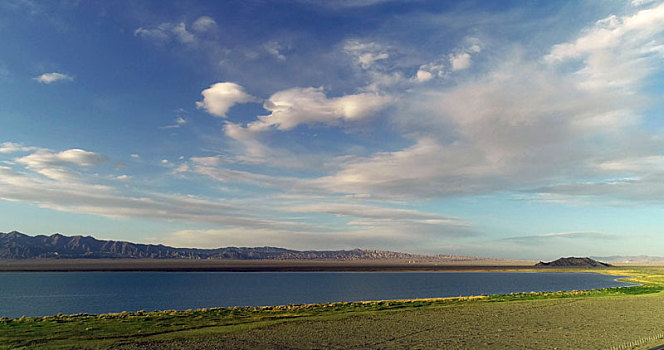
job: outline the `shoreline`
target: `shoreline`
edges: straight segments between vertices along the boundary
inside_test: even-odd
[[[0,349],[31,347],[56,348],[92,348],[133,350],[143,348],[219,348],[219,344],[226,344],[225,348],[242,348],[251,343],[256,348],[269,348],[278,345],[297,345],[301,348],[318,347],[367,348],[366,333],[384,343],[404,348],[419,344],[425,347],[452,348],[485,348],[490,343],[502,348],[513,348],[526,343],[518,339],[537,339],[531,347],[596,348],[600,339],[602,348],[625,348],[630,344],[661,345],[664,334],[652,331],[662,326],[659,310],[664,293],[664,267],[634,268],[622,267],[610,269],[512,269],[512,271],[589,272],[607,274],[641,286],[557,292],[539,292],[463,297],[383,300],[378,301],[324,303],[258,307],[243,307],[127,312],[90,315],[81,314],[15,318],[0,318]],[[588,324],[594,324],[604,335],[599,337],[585,331]],[[408,343],[395,343],[394,331],[406,334]],[[414,333],[397,325],[414,325],[415,329],[432,330]],[[316,339],[309,338],[312,329],[316,330]],[[501,325],[501,332],[494,331],[495,324]],[[451,334],[441,339],[440,333]],[[481,325],[477,328],[463,325]],[[460,316],[465,323],[458,323]]]
[[[523,270],[546,271],[553,268],[536,268],[528,261],[494,261],[490,260],[447,262],[441,262],[373,261],[325,261],[255,260],[197,260],[113,259],[32,259],[28,260],[0,260],[0,272],[162,272],[479,272],[484,271],[495,272],[507,270]]]
[[[604,349],[636,339],[647,339],[653,343],[664,337],[651,331],[661,325],[657,307],[660,303],[662,287],[644,286],[630,289],[617,288],[583,291],[553,292],[424,299],[411,299],[290,305],[259,307],[211,308],[178,311],[174,310],[126,312],[92,315],[84,314],[13,318],[0,318],[0,349],[40,346],[47,348],[96,348],[113,349],[166,348],[176,346],[180,348],[219,348],[219,344],[226,344],[225,348],[247,348],[240,345],[252,344],[254,348],[273,348],[277,345],[298,344],[300,348],[322,348],[331,346],[341,348],[367,348],[365,334],[372,331],[384,341],[394,341],[393,332],[400,331],[396,324],[415,325],[416,330],[436,326],[434,333],[417,332],[415,338],[407,328],[403,333],[408,336],[408,344],[430,344],[431,340],[441,341],[439,348],[484,348],[487,342],[507,341],[502,348],[514,347],[514,337],[528,333],[528,339],[542,339],[553,342],[566,339],[571,329],[582,329],[589,321],[600,322],[600,328],[610,330],[611,338],[586,336],[579,332],[569,343],[559,344],[561,348],[569,348],[571,344],[578,346],[580,341],[586,341],[585,348],[593,348],[601,338]],[[463,324],[480,324],[483,331],[478,333],[476,328],[460,327],[455,321],[460,317],[468,321]],[[475,339],[474,343],[457,344],[454,339]],[[312,329],[316,330],[316,340],[307,338]],[[502,331],[497,333],[493,327],[500,323]],[[450,335],[441,339],[440,332]],[[570,307],[580,312],[570,313]],[[552,335],[542,330],[553,330]],[[513,318],[514,313],[521,316],[517,319]],[[610,317],[624,314],[628,317]],[[517,324],[510,326],[516,320],[520,320]]]
[[[587,297],[601,297],[601,294],[626,288],[643,287],[647,288],[654,287],[640,283],[626,282],[634,285],[588,289],[549,291],[517,292],[498,294],[461,295],[457,296],[412,298],[338,301],[266,305],[253,305],[217,306],[181,309],[138,310],[134,311],[126,310],[114,312],[90,313],[75,313],[67,314],[63,313],[35,316],[28,316],[10,317],[0,315],[0,322],[25,319],[47,319],[89,317],[122,317],[126,315],[170,314],[174,313],[187,314],[194,312],[201,312],[233,310],[250,310],[254,312],[263,312],[277,310],[318,309],[331,307],[352,305],[364,307],[386,304],[398,309],[398,305],[411,305],[421,303],[434,304],[444,304],[448,303],[481,301],[508,302],[521,300],[550,299],[572,297],[580,298]],[[654,292],[646,292],[642,294],[658,293],[662,288]],[[626,296],[626,294],[619,293],[618,295]]]

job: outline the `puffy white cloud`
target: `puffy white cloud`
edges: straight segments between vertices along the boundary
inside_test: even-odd
[[[44,84],[49,84],[60,81],[73,81],[74,79],[72,76],[60,73],[54,72],[50,73],[45,73],[39,76],[34,78],[34,80]]]
[[[417,71],[414,77],[411,78],[411,81],[418,83],[423,83],[437,78],[441,78],[445,77],[446,70],[445,65],[441,60],[437,60],[420,66]]]
[[[416,76],[417,81],[421,82],[425,82],[431,80],[433,77],[432,73],[428,71],[420,69],[420,70],[417,71]]]
[[[457,71],[466,69],[470,67],[472,62],[470,54],[466,52],[461,52],[463,53],[458,53],[453,55],[450,57],[450,61],[451,67],[453,71]]]
[[[217,28],[217,24],[215,20],[210,17],[206,16],[202,16],[192,23],[192,29],[197,32],[202,32],[200,33],[207,32],[213,30]]]
[[[355,121],[365,119],[375,114],[389,105],[394,101],[393,97],[369,93],[364,93],[352,95],[347,95],[335,98],[328,98],[322,88],[294,88],[277,92],[264,102],[264,108],[272,113],[268,115],[259,116],[257,121],[248,124],[248,129],[253,130],[264,130],[274,126],[281,130],[289,130],[301,124],[318,124],[337,125],[343,121]]]
[[[236,104],[240,103],[257,102],[258,99],[246,93],[243,87],[235,83],[229,82],[220,82],[212,85],[209,88],[202,91],[203,101],[196,102],[196,107],[204,109],[210,114],[221,117],[225,117],[230,108]]]
[[[468,69],[472,64],[472,55],[480,52],[481,50],[480,41],[476,38],[470,37],[465,39],[466,45],[461,48],[457,48],[453,53],[449,55],[449,62],[451,66],[451,71],[458,71]]]

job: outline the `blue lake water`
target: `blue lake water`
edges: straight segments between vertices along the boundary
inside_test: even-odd
[[[447,297],[538,291],[576,290],[628,286],[633,284],[615,281],[615,276],[586,273],[500,273],[496,272],[478,273],[441,273],[413,272],[393,273],[371,272],[257,272],[245,273],[223,272],[21,272],[17,273],[0,273],[0,317],[36,316],[83,313],[93,314],[125,311],[206,308],[228,306],[253,306],[352,301]]]

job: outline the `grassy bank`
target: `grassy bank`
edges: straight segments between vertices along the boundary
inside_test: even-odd
[[[204,339],[230,337],[234,339],[243,334],[249,334],[253,331],[278,326],[296,327],[291,332],[297,333],[297,326],[311,323],[332,324],[337,320],[350,319],[394,318],[393,312],[411,316],[414,312],[427,314],[436,312],[445,314],[446,310],[464,310],[470,313],[481,310],[477,317],[494,309],[523,309],[525,305],[538,305],[542,302],[554,305],[567,305],[568,301],[602,299],[601,303],[591,302],[587,305],[600,305],[607,319],[625,316],[613,314],[609,306],[631,298],[639,298],[639,303],[660,302],[664,287],[664,268],[625,268],[604,270],[600,272],[620,276],[633,276],[628,280],[644,284],[634,287],[601,289],[597,290],[544,293],[529,293],[453,298],[341,303],[263,307],[223,308],[177,311],[144,312],[95,315],[63,315],[14,319],[0,318],[0,349],[28,347],[57,348],[102,348],[136,344],[169,344]],[[597,272],[598,270],[572,270],[578,272]],[[547,269],[547,271],[571,271]],[[501,322],[510,322],[509,317]],[[592,312],[586,308],[583,312]],[[540,326],[533,325],[533,330]],[[270,347],[268,343],[262,347]],[[233,347],[243,347],[237,344]]]

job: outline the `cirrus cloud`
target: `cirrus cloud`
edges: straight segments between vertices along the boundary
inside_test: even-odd
[[[72,76],[65,74],[54,72],[50,73],[45,73],[39,76],[34,78],[34,80],[44,84],[49,84],[54,83],[60,81],[73,81],[74,79]]]

